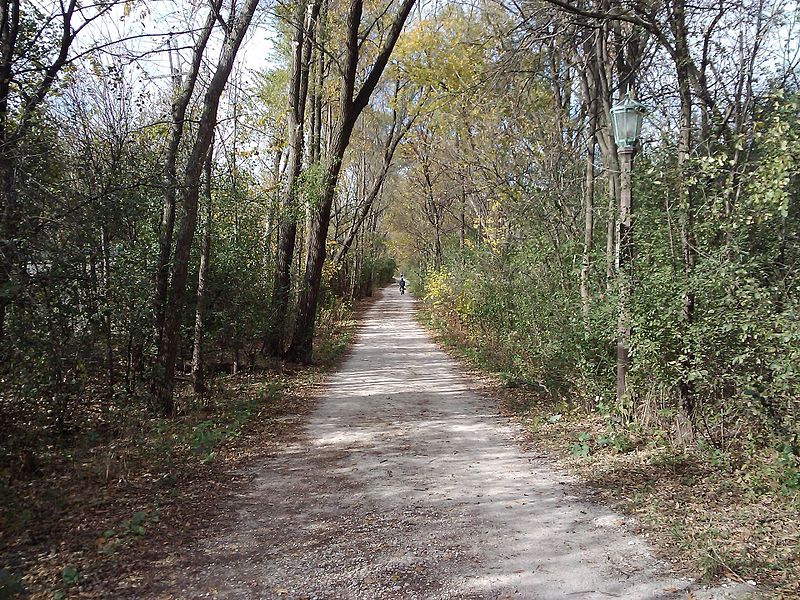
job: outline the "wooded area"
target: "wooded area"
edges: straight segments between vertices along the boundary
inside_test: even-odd
[[[437,109],[418,121],[405,146],[405,177],[411,182],[392,206],[394,241],[416,268],[434,319],[460,329],[466,341],[512,378],[540,386],[547,394],[608,413],[616,422],[661,427],[681,443],[700,442],[720,451],[778,448],[788,465],[794,464],[798,441],[796,360],[797,222],[794,204],[798,189],[796,44],[794,7],[783,3],[713,2],[690,5],[678,0],[664,6],[644,3],[552,3],[486,7],[478,13],[451,7],[408,32],[426,50],[412,50],[408,75],[426,83]],[[628,93],[649,108],[626,202],[622,149],[615,146],[610,117],[612,105]],[[618,341],[630,343],[629,373],[614,389]],[[785,484],[797,486],[797,469],[787,468]]]
[[[602,413],[622,451],[627,430],[704,453],[721,469],[759,468],[756,488],[797,502],[800,491],[800,207],[799,6],[789,0],[544,0],[417,3],[413,0],[300,0],[284,4],[253,0],[177,0],[166,5],[134,0],[92,3],[0,0],[0,427],[0,488],[10,494],[82,435],[114,440],[130,420],[175,419],[211,402],[215,377],[313,360],[317,327],[332,327],[353,303],[403,271],[432,325],[509,383],[583,414]],[[630,155],[618,152],[610,117],[613,106],[627,95],[648,108],[641,135]],[[271,56],[251,68],[253,36],[270,39]]]
[[[8,2],[5,70],[11,82],[5,93],[2,320],[6,416],[40,416],[62,431],[84,420],[85,404],[104,403],[111,410],[138,397],[156,414],[174,416],[176,380],[192,375],[194,389],[202,394],[204,365],[237,371],[261,353],[310,361],[314,319],[322,292],[324,305],[367,294],[394,271],[379,237],[378,209],[373,203],[391,157],[374,159],[371,147],[397,148],[405,117],[403,104],[375,106],[354,128],[377,86],[412,4],[369,17],[358,2],[345,14],[318,3],[261,16],[275,21],[288,64],[259,72],[246,87],[241,78],[248,66],[235,61],[259,3],[201,4],[184,32],[155,31],[159,46],[140,48],[130,40],[96,41],[92,26],[120,13],[120,19],[154,19],[146,3],[110,3],[87,9],[73,2],[61,12],[26,11],[20,3]],[[155,52],[167,68],[167,87],[137,80],[140,64]],[[342,242],[335,273],[321,274],[330,239]],[[400,99],[399,85],[389,83],[380,92]],[[369,52],[357,35],[368,25]],[[344,157],[352,137],[354,150]]]

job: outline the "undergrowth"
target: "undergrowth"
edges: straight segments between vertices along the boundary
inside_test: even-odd
[[[745,452],[723,451],[701,438],[693,445],[677,445],[671,432],[660,428],[656,419],[649,425],[622,422],[601,401],[593,405],[553,392],[540,382],[527,380],[508,370],[508,363],[473,343],[448,321],[433,319],[423,309],[419,319],[434,332],[440,345],[480,374],[493,394],[501,399],[501,408],[523,425],[538,448],[560,457],[601,499],[634,516],[638,528],[672,561],[708,583],[726,579],[738,582],[754,582],[772,598],[800,598],[800,489],[797,484],[797,464],[789,449],[767,449]]]
[[[0,599],[21,595],[37,598],[108,597],[109,589],[121,581],[134,581],[143,546],[165,543],[155,538],[186,535],[203,526],[214,497],[225,490],[227,480],[241,463],[267,451],[272,443],[289,432],[309,408],[311,389],[347,349],[356,325],[349,304],[323,319],[316,342],[315,366],[292,366],[277,362],[263,364],[248,371],[214,378],[205,397],[196,397],[187,387],[179,392],[180,415],[174,419],[153,418],[142,408],[106,412],[107,419],[74,431],[52,443],[29,447],[35,467],[28,471],[7,462],[0,473]]]

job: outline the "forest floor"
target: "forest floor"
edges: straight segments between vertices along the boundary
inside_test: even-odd
[[[190,428],[161,423],[159,436],[127,439],[151,451],[152,469],[103,477],[117,484],[102,486],[75,459],[73,472],[49,482],[62,519],[28,519],[9,546],[7,574],[23,573],[21,581],[36,598],[254,598],[450,599],[565,598],[687,599],[747,597],[755,587],[733,580],[711,589],[692,580],[656,551],[637,520],[611,509],[600,492],[568,474],[542,445],[532,445],[527,431],[503,415],[480,381],[465,376],[458,363],[441,351],[416,321],[414,299],[386,289],[365,312],[353,349],[322,385],[320,369],[239,377],[224,392],[248,414],[239,421],[196,420]],[[185,440],[169,453],[150,440]],[[170,468],[155,459],[162,452]]]
[[[154,419],[138,399],[123,398],[118,406],[102,406],[94,420],[74,423],[66,435],[31,428],[27,435],[44,441],[29,446],[36,456],[34,471],[24,473],[12,463],[0,463],[0,600],[17,597],[38,599],[93,598],[144,597],[135,590],[144,589],[157,574],[159,562],[172,551],[183,551],[220,523],[235,496],[252,481],[247,467],[264,460],[295,435],[312,406],[316,390],[327,372],[339,364],[353,337],[358,311],[353,314],[340,313],[320,328],[314,367],[298,367],[274,361],[233,375],[216,375],[206,398],[198,399],[186,389],[178,395],[179,416],[174,419]],[[84,412],[98,407],[77,407]]]

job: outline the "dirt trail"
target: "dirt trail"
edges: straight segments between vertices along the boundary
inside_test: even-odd
[[[670,574],[669,566],[653,558],[645,541],[629,533],[611,511],[574,496],[575,484],[548,462],[519,448],[514,427],[497,415],[493,404],[478,395],[453,361],[440,351],[413,319],[413,298],[388,288],[368,312],[351,356],[329,380],[300,440],[260,466],[254,482],[236,502],[238,514],[229,528],[211,534],[193,554],[194,567],[172,580],[162,593],[169,597],[412,599],[476,598],[581,599],[607,598],[648,599],[686,598],[689,582]],[[727,598],[729,592],[697,593],[698,598]]]

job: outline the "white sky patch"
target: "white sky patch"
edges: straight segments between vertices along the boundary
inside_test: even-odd
[[[138,83],[145,87],[153,86],[165,90],[171,85],[172,76],[171,68],[185,73],[191,60],[194,42],[207,17],[210,5],[209,1],[185,0],[152,0],[143,2],[119,3],[106,15],[89,26],[76,41],[75,55],[97,48],[91,55],[100,67],[105,68],[112,64],[126,69],[133,68],[139,71]],[[274,29],[270,3],[263,2],[239,51],[236,68],[244,70],[244,76],[239,79],[240,85],[248,85],[252,74],[276,66],[275,41],[277,34]],[[210,41],[205,54],[205,62],[209,66],[218,56],[222,39],[221,31],[217,30]]]

